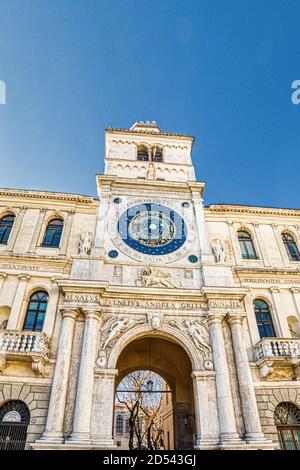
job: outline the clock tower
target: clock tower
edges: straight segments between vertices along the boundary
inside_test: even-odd
[[[105,136],[105,171],[103,175],[97,175],[97,186],[100,202],[97,216],[96,231],[92,256],[89,261],[82,259],[80,263],[73,263],[73,277],[105,281],[113,285],[133,286],[173,287],[187,289],[198,289],[205,285],[232,285],[231,273],[224,266],[216,265],[208,240],[202,199],[205,183],[196,181],[191,155],[194,139],[191,135],[173,134],[161,131],[154,121],[136,122],[130,129],[107,129]]]

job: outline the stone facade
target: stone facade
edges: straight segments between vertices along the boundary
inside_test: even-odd
[[[26,446],[36,449],[114,448],[113,434],[114,387],[131,369],[148,367],[161,374],[176,397],[174,407],[175,448],[218,449],[272,449],[278,446],[274,414],[277,405],[284,402],[300,407],[300,261],[290,256],[282,235],[287,234],[300,247],[300,210],[276,209],[230,205],[203,206],[204,183],[196,181],[191,155],[193,137],[161,132],[155,123],[136,123],[130,130],[110,129],[106,131],[105,173],[96,177],[99,198],[69,194],[19,190],[0,190],[0,222],[10,216],[14,221],[9,235],[0,245],[0,407],[16,399],[28,406],[30,414]],[[47,293],[48,301],[42,328],[24,330],[32,297],[37,292]],[[274,330],[274,337],[260,338],[253,302],[258,299],[268,307]],[[45,242],[45,234],[53,220],[59,220],[63,228],[57,247]],[[243,257],[238,236],[242,232],[250,237],[255,256]],[[150,338],[153,346],[152,363],[147,354],[147,342]],[[121,230],[126,226],[130,233],[124,237]]]

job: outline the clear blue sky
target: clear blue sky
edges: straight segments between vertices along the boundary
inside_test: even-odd
[[[300,208],[300,107],[291,103],[291,82],[300,78],[300,0],[25,0],[0,0],[0,80],[5,80],[7,88],[7,105],[0,105],[0,187],[23,188],[62,191],[96,195],[95,174],[103,172],[104,128],[109,126],[129,128],[135,120],[156,120],[163,131],[191,133],[196,137],[193,155],[199,179],[207,182],[205,203],[233,203]]]

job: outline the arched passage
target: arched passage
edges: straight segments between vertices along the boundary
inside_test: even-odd
[[[27,437],[27,430],[30,420],[30,413],[26,404],[19,400],[11,400],[4,403],[0,408],[0,450],[22,450],[25,448]]]
[[[191,377],[192,369],[192,364],[185,350],[178,344],[168,339],[149,334],[149,335],[133,340],[127,344],[121,352],[117,361],[116,368],[118,372],[116,379],[116,389],[124,377],[133,371],[140,370],[150,370],[157,373],[163,378],[170,389],[172,395],[173,411],[174,435],[174,445],[175,449],[193,449],[195,431],[194,414],[194,403],[192,381]]]

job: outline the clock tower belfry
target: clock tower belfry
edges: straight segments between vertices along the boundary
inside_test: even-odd
[[[206,183],[196,181],[195,171],[191,156],[194,139],[191,135],[174,134],[162,132],[154,121],[137,122],[129,129],[107,129],[105,133],[105,173],[97,176],[97,186],[100,202],[97,216],[96,231],[92,255],[95,260],[93,268],[90,263],[89,272],[93,277],[113,284],[131,286],[143,285],[147,281],[140,276],[141,268],[166,270],[169,281],[161,281],[179,288],[197,289],[215,282],[217,269],[207,235],[202,196]],[[221,274],[222,282],[228,285],[232,282],[229,276]]]
[[[154,121],[136,122],[129,130],[117,129],[107,129],[105,142],[106,146],[105,155],[105,174],[125,178],[140,180],[151,180],[173,182],[180,182],[195,181],[195,172],[191,158],[191,154],[194,138],[189,135],[181,135],[162,132],[158,126]]]

